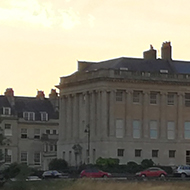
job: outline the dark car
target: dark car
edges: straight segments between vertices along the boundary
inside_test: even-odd
[[[102,170],[94,169],[87,169],[83,170],[80,174],[80,177],[83,178],[83,177],[92,178],[106,178],[111,177],[111,174],[106,172],[100,171]]]
[[[56,170],[48,170],[50,171],[45,171],[42,175],[43,178],[57,178],[62,176],[62,174]]]
[[[163,170],[160,168],[156,167],[153,167],[149,168],[143,171],[136,173],[137,178],[138,177],[143,177],[141,178],[148,177],[159,177],[163,178],[167,176],[167,173]]]

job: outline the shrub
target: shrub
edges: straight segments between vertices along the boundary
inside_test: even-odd
[[[99,157],[96,161],[96,165],[101,166],[112,167],[116,165],[119,165],[119,159],[115,158],[105,158]]]
[[[63,159],[56,159],[58,158],[51,160],[51,162],[49,164],[49,169],[52,170],[58,170],[63,171],[68,168],[68,163]]]
[[[154,161],[153,163],[152,159],[144,159],[143,161],[142,159],[141,165],[144,169],[154,166]]]

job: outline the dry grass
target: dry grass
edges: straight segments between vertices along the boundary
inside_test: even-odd
[[[65,188],[65,190],[189,190],[190,188],[190,182],[123,182],[99,181],[80,180],[69,187]]]
[[[190,190],[190,180],[188,181],[169,182],[167,181],[148,181],[144,182],[142,181],[138,182],[120,181],[109,181],[105,180],[105,181],[92,180],[86,179],[87,180],[80,179],[76,181],[66,181],[62,180],[52,181],[45,181],[31,184],[27,183],[24,186],[20,184],[14,184],[14,186],[6,186],[1,190],[55,190],[106,190]]]

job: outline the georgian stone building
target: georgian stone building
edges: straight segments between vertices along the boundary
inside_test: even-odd
[[[151,45],[150,50],[143,52],[143,58],[130,58],[124,57],[98,62],[90,62],[78,61],[78,71],[71,75],[66,77],[61,77],[58,87],[60,90],[60,119],[58,149],[58,158],[64,158],[72,165],[77,165],[81,163],[94,163],[98,157],[113,158],[119,158],[121,163],[126,163],[130,161],[140,162],[144,159],[152,159],[156,164],[167,165],[190,164],[190,62],[182,61],[172,60],[172,48],[170,42],[163,42],[161,50],[161,59],[156,59],[156,52]],[[73,146],[78,146],[77,151]]]
[[[1,133],[5,138],[0,146],[0,150],[1,150],[3,154],[3,158],[0,162],[7,164],[15,162],[20,163],[25,163],[31,167],[33,167],[44,170],[48,169],[48,165],[52,158],[56,158],[57,154],[58,127],[58,96],[55,90],[52,89],[49,98],[45,98],[43,91],[38,91],[37,97],[28,97],[14,96],[14,92],[13,89],[7,89],[4,96],[0,96],[0,121]]]

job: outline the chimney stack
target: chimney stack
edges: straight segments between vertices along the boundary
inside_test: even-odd
[[[15,104],[14,97],[14,92],[12,88],[7,88],[4,94],[7,98],[9,102],[11,105],[12,106],[16,105]]]
[[[59,107],[59,99],[58,94],[55,89],[51,89],[51,91],[49,95],[49,99],[54,108],[55,111],[57,111]]]
[[[152,59],[156,59],[157,54],[156,49],[155,51],[152,45],[150,45],[150,50],[146,51],[143,52],[143,55],[144,59],[148,60]]]
[[[161,58],[165,60],[171,60],[172,58],[172,50],[171,43],[169,42],[163,42],[161,49]]]
[[[36,98],[42,100],[46,97],[45,96],[44,91],[37,91],[37,94]]]

